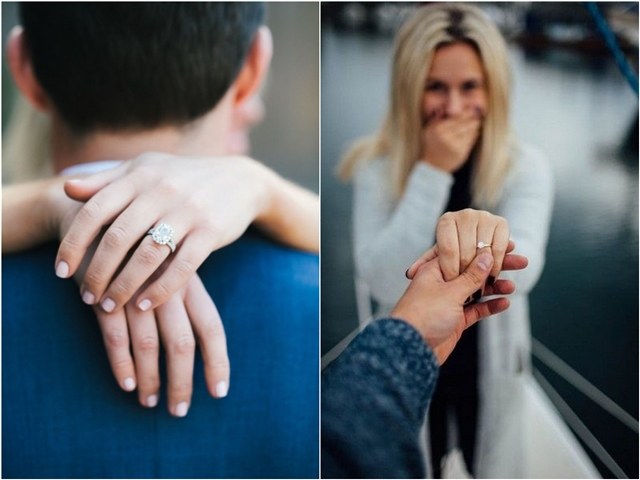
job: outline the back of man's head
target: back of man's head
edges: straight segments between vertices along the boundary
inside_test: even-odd
[[[260,3],[143,3],[22,3],[20,11],[27,47],[36,77],[61,118],[74,133],[82,134],[98,130],[115,131],[136,131],[164,126],[183,126],[213,109],[229,88],[240,71],[254,36],[264,17],[264,6]]]

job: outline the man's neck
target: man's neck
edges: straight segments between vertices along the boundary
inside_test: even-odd
[[[212,112],[187,127],[163,127],[145,131],[131,132],[100,132],[88,134],[80,138],[73,135],[59,119],[54,118],[52,124],[51,147],[50,151],[53,168],[56,174],[73,165],[104,160],[126,160],[134,158],[145,152],[159,152],[190,156],[221,155],[225,153],[225,144],[224,139],[228,131],[228,122],[221,122],[222,117]]]

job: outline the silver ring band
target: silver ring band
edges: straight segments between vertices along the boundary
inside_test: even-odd
[[[486,243],[482,241],[479,241],[477,244],[477,248],[479,249],[487,247],[491,247],[491,245],[490,243]]]

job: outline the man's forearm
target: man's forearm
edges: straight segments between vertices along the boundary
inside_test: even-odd
[[[322,477],[349,477],[424,478],[425,470],[419,445],[419,433],[438,375],[437,360],[416,330],[401,320],[386,319],[375,322],[364,330],[335,362],[322,373]]]

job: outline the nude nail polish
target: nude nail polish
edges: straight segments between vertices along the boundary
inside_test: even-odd
[[[151,306],[151,301],[147,299],[145,299],[138,303],[138,308],[143,311],[147,311]]]
[[[101,302],[101,306],[104,311],[108,313],[110,313],[114,310],[116,305],[114,301],[110,298],[106,298]]]
[[[57,266],[56,269],[56,275],[60,278],[67,278],[69,274],[69,265],[64,261],[60,261]]]
[[[134,390],[136,386],[134,379],[130,377],[127,377],[124,381],[123,383],[125,390],[130,391]]]
[[[187,402],[180,402],[175,408],[175,415],[179,417],[183,417],[187,415],[188,410],[188,406]]]
[[[226,397],[228,391],[228,387],[226,382],[224,381],[220,381],[216,386],[216,395],[218,398],[222,398]]]
[[[87,291],[86,291],[82,293],[82,299],[86,304],[93,305],[95,302],[95,297],[91,292]]]

